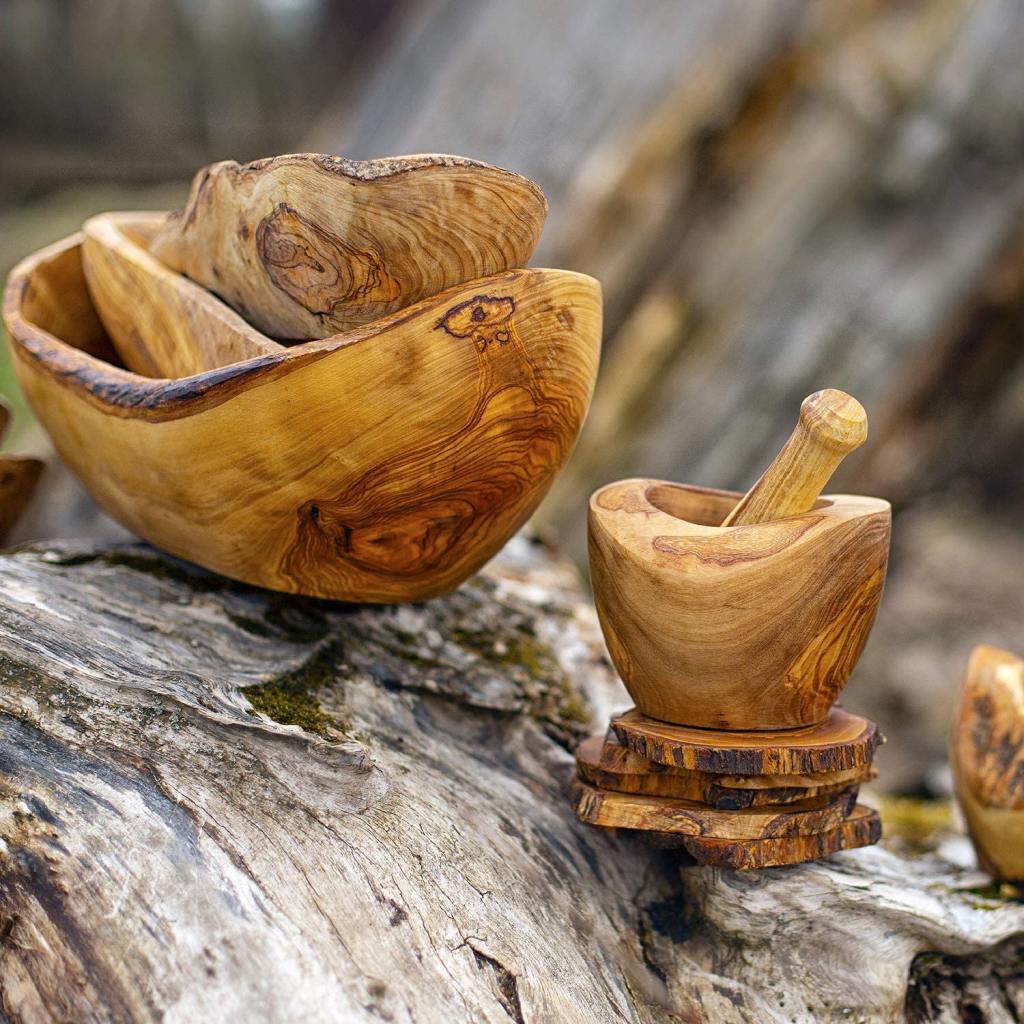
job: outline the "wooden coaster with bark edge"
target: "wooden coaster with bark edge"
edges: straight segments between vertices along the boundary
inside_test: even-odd
[[[621,743],[613,728],[609,727],[601,750],[599,766],[602,770],[622,774],[635,773],[644,770],[704,778],[721,786],[738,789],[799,788],[847,783],[862,783],[875,778],[878,774],[869,764],[837,772],[811,772],[807,773],[746,776],[692,771],[650,761],[635,753]]]
[[[645,841],[660,848],[683,850],[699,865],[738,870],[749,870],[793,865],[819,859],[844,850],[851,850],[876,844],[881,839],[882,829],[880,817],[872,808],[858,804],[847,818],[834,828],[816,834],[738,841],[686,836],[664,833],[641,833]]]
[[[222,297],[250,323],[274,339],[324,338],[369,323],[452,287],[528,264],[548,213],[546,200],[539,186],[518,174],[462,157],[432,154],[361,161],[320,154],[289,154],[240,165],[232,160],[213,164],[197,172],[186,205],[169,217],[154,239],[151,251],[157,259]]]
[[[572,796],[575,812],[580,819],[592,825],[737,840],[759,839],[822,832],[836,827],[850,814],[856,803],[857,787],[853,786],[833,796],[815,797],[791,805],[733,810],[719,810],[694,802],[673,798],[637,795],[598,789],[577,778],[572,780]]]
[[[43,469],[42,461],[33,457],[10,454],[0,454],[0,542],[2,542],[18,520],[30,500]],[[6,433],[10,419],[10,409],[0,399],[0,441]]]
[[[597,788],[632,794],[671,797],[695,801],[717,809],[733,810],[794,803],[811,797],[835,795],[873,776],[872,768],[866,767],[842,773],[831,781],[804,783],[800,776],[780,776],[775,778],[787,780],[790,784],[764,787],[734,786],[723,782],[727,777],[701,772],[689,772],[648,761],[624,747],[614,738],[595,736],[583,741],[575,752],[577,771],[581,779]]]
[[[611,725],[622,743],[648,760],[681,768],[720,774],[756,776],[844,771],[870,765],[876,748],[884,740],[876,724],[867,719],[834,707],[822,723],[790,730],[765,732],[713,730],[674,725],[646,717],[634,709],[612,718]]]

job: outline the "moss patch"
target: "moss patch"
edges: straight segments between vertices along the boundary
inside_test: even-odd
[[[883,824],[883,833],[887,840],[895,840],[907,847],[910,852],[927,852],[935,849],[942,840],[953,833],[952,803],[948,800],[927,800],[908,797],[886,796],[881,798],[879,809]]]
[[[298,726],[304,730],[331,739],[336,739],[347,734],[349,724],[323,710],[317,698],[317,693],[334,681],[339,651],[336,644],[325,647],[309,661],[295,670],[264,683],[245,688],[243,692],[254,710],[281,724]]]

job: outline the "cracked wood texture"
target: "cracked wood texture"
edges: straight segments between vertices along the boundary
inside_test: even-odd
[[[450,289],[356,331],[270,353],[189,377],[167,380],[138,376],[119,367],[86,290],[78,235],[24,260],[9,279],[4,308],[18,380],[62,457],[107,512],[141,538],[232,578],[288,592],[363,602],[412,601],[451,591],[492,557],[534,511],[572,450],[587,411],[597,371],[601,331],[600,285],[591,278],[561,270],[514,269]]]
[[[657,1024],[714,1020],[723,1024],[927,1020],[969,1001],[973,1020],[1003,1021],[1024,1008],[1016,974],[1024,942],[1024,907],[987,896],[984,877],[933,856],[907,859],[880,849],[852,851],[818,863],[754,874],[680,866],[680,855],[576,822],[567,794],[574,742],[625,698],[603,666],[597,625],[572,576],[522,537],[487,572],[449,597],[413,607],[360,608],[258,591],[205,573],[140,545],[102,548],[66,543],[0,554],[0,995],[4,1019],[15,1021],[347,1021],[457,1024],[622,1021]]]
[[[170,215],[153,238],[151,251],[158,260],[219,295],[255,327],[274,338],[301,339],[322,338],[366,324],[453,286],[527,264],[539,239],[548,207],[541,188],[517,174],[461,157],[425,155],[359,161],[319,154],[292,154],[241,164],[227,160],[199,170],[184,208]]]

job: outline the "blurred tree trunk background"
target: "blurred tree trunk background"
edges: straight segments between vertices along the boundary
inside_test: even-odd
[[[538,518],[580,563],[585,560],[585,499],[596,485],[622,476],[651,476],[743,490],[786,438],[802,397],[823,385],[845,388],[863,400],[873,424],[867,446],[844,466],[834,488],[889,497],[897,513],[889,588],[871,645],[848,693],[847,704],[878,719],[893,740],[881,758],[882,782],[901,789],[945,790],[941,769],[952,700],[971,647],[982,640],[1024,651],[1024,459],[1024,61],[1024,4],[1019,0],[763,0],[516,0],[408,0],[381,5],[284,2],[42,4],[7,1],[0,9],[36,26],[37,8],[53,20],[38,37],[54,76],[45,86],[74,99],[49,130],[45,161],[27,140],[11,148],[19,187],[74,177],[179,178],[209,159],[313,148],[358,157],[421,151],[463,152],[536,178],[548,193],[552,212],[535,263],[587,271],[601,279],[606,297],[606,349],[598,394],[578,451]],[[83,11],[106,9],[108,31],[179,40],[195,35],[188,59],[169,64],[158,49],[132,55],[166,77],[151,86],[158,101],[192,113],[161,118],[123,83],[128,70],[105,57],[103,24]],[[0,32],[6,65],[4,137],[38,141],[27,104],[41,86],[28,72],[21,40]],[[291,29],[275,33],[251,15],[260,6]]]

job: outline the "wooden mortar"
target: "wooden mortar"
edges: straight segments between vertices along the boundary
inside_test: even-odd
[[[647,479],[632,479],[602,487],[591,497],[589,512],[590,569],[596,605],[610,655],[638,709],[647,716],[678,724],[729,730],[780,730],[822,722],[844,687],[860,655],[874,620],[887,571],[891,508],[886,500],[838,494],[819,498],[809,512],[773,521],[733,527],[720,526],[742,497],[738,493]]]

